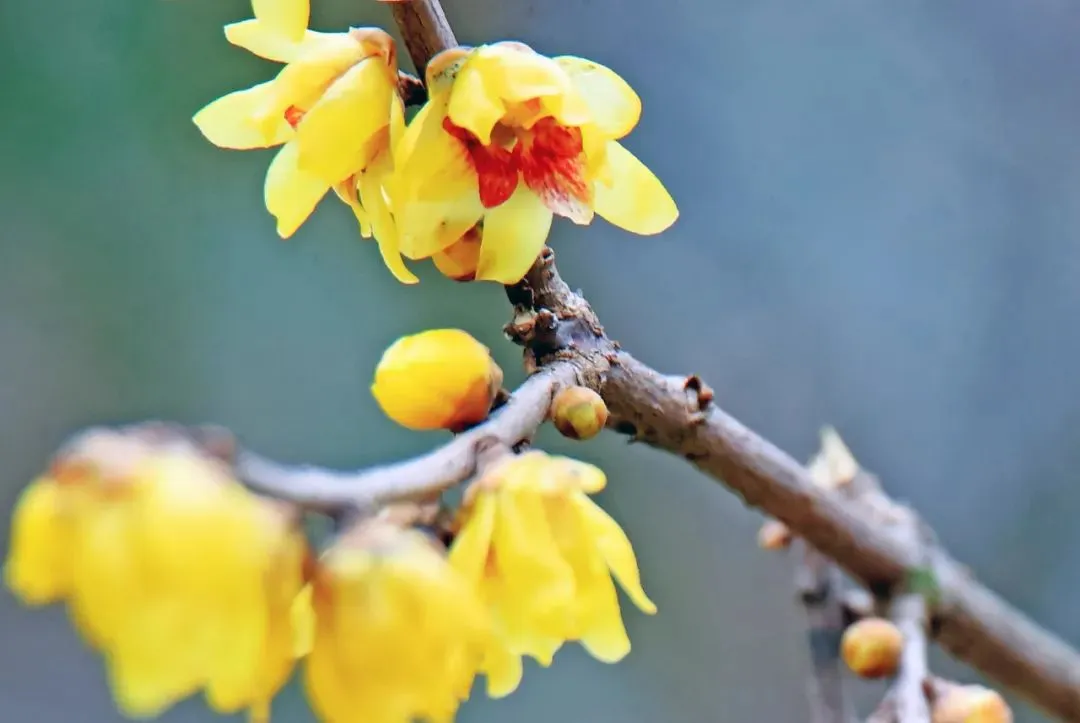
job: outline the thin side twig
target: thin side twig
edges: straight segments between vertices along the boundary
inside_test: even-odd
[[[892,700],[897,723],[931,723],[930,709],[924,689],[924,683],[928,679],[927,606],[924,598],[920,593],[908,592],[895,597],[892,607],[893,621],[902,633],[904,641],[899,671],[892,687]]]
[[[558,388],[574,383],[577,371],[571,362],[550,365],[528,378],[512,395],[509,401],[483,423],[457,436],[447,444],[426,454],[409,460],[356,472],[346,472],[311,466],[290,466],[273,461],[249,450],[238,450],[235,462],[238,477],[252,490],[292,501],[311,509],[332,509],[349,506],[366,508],[389,502],[421,497],[446,489],[471,477],[476,471],[479,456],[491,445],[513,446],[524,439],[530,438],[547,417],[553,395]]]

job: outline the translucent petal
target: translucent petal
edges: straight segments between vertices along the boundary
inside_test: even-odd
[[[551,212],[534,193],[520,183],[509,200],[488,212],[484,219],[482,246],[476,272],[476,279],[494,281],[505,284],[514,284],[522,278],[539,255],[548,236],[553,216]]]
[[[389,148],[384,148],[366,170],[357,176],[357,185],[360,203],[370,218],[373,234],[377,242],[382,259],[397,280],[406,284],[416,284],[420,280],[407,268],[400,254],[396,224],[383,193],[383,182],[392,171]]]
[[[645,235],[658,234],[672,225],[678,217],[679,213],[675,202],[656,176],[628,150],[616,141],[611,141],[607,147],[607,164],[612,182],[610,187],[602,183],[594,184],[594,208],[597,213],[614,225],[636,234]]]
[[[648,614],[654,614],[657,609],[655,605],[643,590],[637,561],[630,540],[616,521],[590,499],[579,493],[573,496],[573,500],[588,527],[595,545],[613,574],[632,601],[639,609]]]
[[[571,627],[567,637],[578,638],[589,653],[598,660],[611,663],[621,660],[630,651],[630,642],[622,621],[617,595],[607,568],[591,538],[590,531],[572,499],[564,496],[546,498],[545,503],[548,519],[564,558],[574,571],[575,595]]]
[[[528,490],[511,491],[503,489],[498,496],[498,514],[493,539],[498,561],[500,575],[504,582],[505,605],[512,606],[534,626],[539,633],[561,634],[566,607],[572,602],[574,592],[573,572],[561,556],[547,521],[540,496]]]
[[[275,62],[284,63],[291,62],[301,54],[326,41],[331,34],[307,30],[299,41],[282,34],[256,19],[249,19],[225,25],[225,38],[232,44],[245,49],[255,55]]]
[[[595,214],[592,207],[593,185],[588,177],[588,163],[584,151],[583,138],[580,129],[561,126],[552,119],[548,118],[540,120],[521,141],[515,150],[523,181],[543,202],[554,213],[583,225],[591,222]]]
[[[252,0],[252,6],[255,19],[264,24],[270,29],[293,41],[298,41],[302,39],[308,26],[310,9],[309,0]]]
[[[264,198],[267,209],[277,220],[277,231],[282,238],[289,238],[311,214],[319,202],[330,188],[330,184],[315,176],[300,169],[298,164],[299,152],[294,140],[285,144],[276,155],[267,171],[264,188]]]
[[[625,137],[637,124],[641,114],[641,100],[628,83],[612,70],[598,63],[576,56],[559,56],[553,60],[566,71],[575,87],[588,105],[592,123],[611,140]]]
[[[467,580],[471,582],[479,581],[483,577],[494,530],[497,510],[497,502],[494,494],[481,492],[477,495],[474,503],[460,531],[454,540],[448,554],[449,563]]]
[[[263,134],[267,124],[256,122],[256,110],[265,104],[273,91],[272,80],[243,90],[232,92],[213,101],[195,114],[192,120],[207,139],[217,147],[233,149],[250,149],[271,147],[285,143],[293,134],[293,130],[283,116],[272,126],[270,135]]]
[[[254,120],[264,128],[264,135],[269,135],[290,108],[311,109],[333,81],[365,57],[365,50],[355,41],[345,34],[327,34],[319,43],[302,47],[295,58],[285,66],[271,82],[273,90],[256,110]]]
[[[448,115],[452,122],[459,127],[469,131],[484,145],[490,144],[492,130],[507,111],[506,106],[486,81],[484,75],[474,68],[470,70],[468,61],[454,83],[449,102]]]
[[[351,68],[329,86],[325,93],[305,114],[296,131],[296,142],[299,148],[299,165],[305,171],[322,178],[329,185],[334,184],[363,168],[371,159],[365,157],[371,138],[390,123],[391,98],[394,89],[387,75],[387,68],[382,59],[373,57],[363,60]]]

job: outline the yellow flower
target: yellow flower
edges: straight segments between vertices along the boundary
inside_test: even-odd
[[[45,476],[31,483],[22,493],[14,509],[8,560],[5,565],[5,581],[8,587],[26,605],[42,605],[62,600],[70,593],[73,574],[71,560],[75,545],[73,520],[78,502],[71,488],[67,489],[54,479]]]
[[[407,270],[396,249],[396,234],[380,185],[392,168],[391,144],[404,130],[404,110],[397,92],[397,61],[395,44],[387,32],[377,28],[355,28],[343,33],[322,33],[306,30],[309,8],[307,0],[254,0],[255,18],[225,27],[228,40],[260,56],[287,64],[273,80],[225,95],[200,110],[192,119],[209,141],[220,147],[240,150],[281,146],[267,172],[263,194],[267,208],[276,219],[279,236],[290,238],[331,188],[355,212],[365,238],[374,235],[389,269],[404,283],[416,283],[416,277]]]
[[[27,493],[25,510],[36,512],[23,520],[50,520],[37,528],[54,532],[53,545],[15,529],[7,580],[23,598],[44,599],[43,590],[50,590],[52,598],[66,597],[74,625],[105,658],[115,698],[124,714],[140,717],[157,715],[178,701],[204,688],[211,707],[226,713],[249,707],[255,720],[266,720],[271,699],[284,683],[295,662],[290,608],[302,586],[306,543],[296,522],[285,508],[247,493],[219,463],[182,444],[162,448],[105,432],[86,439],[55,466],[54,478],[36,481]],[[48,554],[65,561],[50,588],[26,572],[31,566],[48,562]]]
[[[314,709],[321,719],[335,723],[409,723],[416,719],[450,721],[461,701],[467,697],[477,672],[486,672],[493,689],[512,689],[521,673],[492,632],[488,616],[473,589],[452,570],[444,556],[424,534],[414,530],[404,530],[387,521],[375,520],[352,528],[319,559],[313,583],[313,600],[316,616],[315,638],[305,666],[305,684]]]
[[[450,550],[450,562],[467,579],[478,584],[513,654],[531,656],[546,666],[564,641],[579,640],[589,653],[603,662],[617,662],[630,651],[630,642],[624,628],[612,574],[638,608],[651,615],[657,608],[642,590],[637,563],[630,542],[620,526],[587,496],[604,488],[605,475],[595,466],[533,450],[504,461],[470,485],[459,519],[459,532]]]
[[[437,329],[400,338],[385,351],[376,368],[371,392],[386,415],[402,426],[416,430],[444,429],[458,431],[486,419],[503,379],[502,371],[491,357],[488,348],[464,331],[455,329]]]
[[[475,278],[513,284],[522,278],[546,241],[553,213],[587,225],[597,213],[618,227],[640,234],[657,234],[672,225],[679,212],[664,186],[637,158],[616,141],[636,127],[641,111],[640,99],[621,77],[602,65],[572,56],[548,58],[517,42],[502,42],[473,49],[453,49],[436,56],[426,69],[430,99],[413,120],[395,151],[397,168],[387,187],[398,222],[400,251],[408,258],[424,258],[445,250],[483,218],[483,237]]]

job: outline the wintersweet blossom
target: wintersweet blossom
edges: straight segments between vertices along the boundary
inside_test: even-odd
[[[675,204],[657,177],[618,141],[635,127],[642,111],[639,97],[619,75],[598,63],[572,56],[546,58],[521,43],[506,41],[471,49],[453,48],[433,58],[426,71],[429,100],[412,121],[395,151],[396,170],[387,188],[398,223],[399,249],[407,258],[425,258],[442,253],[483,222],[474,278],[513,284],[522,278],[543,247],[554,214],[587,225],[597,213],[618,227],[640,234],[657,234],[671,225],[679,215]]]
[[[77,448],[66,452],[50,474],[26,488],[15,510],[5,579],[13,593],[29,605],[66,600],[75,627],[106,659],[111,687],[120,709],[129,716],[152,717],[202,688],[211,707],[226,713],[248,708],[253,720],[267,720],[270,701],[286,680],[294,664],[292,606],[301,585],[307,545],[294,519],[275,503],[253,496],[231,479],[219,463],[183,446],[161,450],[118,434],[103,432],[84,437]]]
[[[287,239],[300,227],[331,188],[354,211],[364,237],[375,236],[385,263],[401,282],[416,283],[416,277],[406,268],[396,249],[396,232],[381,188],[392,167],[391,146],[404,131],[404,109],[397,91],[397,58],[394,40],[379,28],[355,28],[343,33],[322,33],[308,30],[309,0],[254,0],[254,18],[225,27],[227,39],[252,53],[286,65],[274,79],[221,97],[200,110],[192,119],[209,141],[220,147],[233,149],[280,148],[267,170],[264,188],[265,205],[277,221],[278,235]]]
[[[449,721],[469,693],[477,673],[487,674],[489,694],[502,696],[515,688],[519,676],[515,661],[495,635],[488,615],[474,589],[451,568],[437,544],[418,531],[405,529],[378,519],[362,523],[342,535],[321,557],[316,568],[312,595],[316,621],[313,644],[305,664],[305,684],[313,707],[322,720],[334,723],[410,723],[415,720]]]
[[[605,476],[597,467],[573,460],[530,451],[504,461],[471,483],[459,519],[459,531],[450,550],[450,562],[464,577],[478,586],[513,654],[528,655],[547,666],[564,641],[578,640],[593,657],[605,662],[617,662],[631,650],[611,575],[617,579],[637,607],[649,615],[657,609],[643,591],[634,551],[622,528],[587,496],[604,488]]]

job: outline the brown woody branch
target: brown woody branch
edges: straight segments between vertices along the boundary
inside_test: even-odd
[[[405,493],[421,495],[467,478],[475,469],[478,440],[488,433],[509,444],[543,421],[541,410],[556,384],[577,381],[601,392],[612,413],[610,426],[636,440],[680,456],[786,526],[878,594],[904,589],[911,571],[925,567],[939,590],[927,614],[936,641],[955,656],[1063,720],[1080,722],[1080,654],[987,589],[929,537],[910,538],[893,527],[879,525],[864,505],[815,485],[803,465],[720,409],[710,389],[697,377],[666,376],[640,362],[607,337],[590,305],[561,280],[549,252],[544,254],[522,282],[506,291],[516,309],[511,334],[527,348],[527,361],[543,369],[493,421],[456,439],[443,449],[411,461],[358,474],[342,474],[307,468],[287,468],[251,455],[242,456],[241,467],[248,482],[257,489],[327,505],[336,500],[369,505]],[[391,6],[419,75],[434,54],[457,43],[437,0],[411,0]]]

